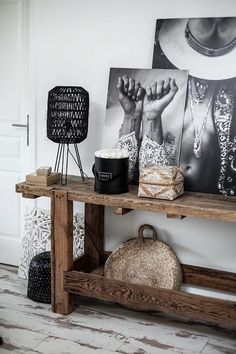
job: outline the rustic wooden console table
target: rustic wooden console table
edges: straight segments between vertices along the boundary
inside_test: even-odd
[[[199,295],[189,293],[127,283],[106,278],[103,275],[103,265],[110,253],[104,251],[104,206],[113,207],[116,214],[123,215],[132,210],[141,210],[165,213],[169,217],[182,218],[186,216],[193,216],[219,220],[236,222],[236,198],[195,193],[186,193],[174,201],[170,201],[142,198],[137,197],[137,187],[131,186],[129,193],[114,195],[105,195],[94,192],[94,182],[92,178],[83,183],[79,177],[69,176],[67,186],[62,186],[58,184],[48,187],[30,186],[24,182],[16,185],[16,191],[20,193],[26,198],[35,198],[43,196],[51,198],[52,238],[52,308],[54,312],[67,315],[73,310],[73,294],[78,294],[94,298],[134,305],[143,309],[150,309],[183,316],[194,320],[236,329],[236,302]],[[184,283],[230,292],[236,294],[236,274],[222,271],[182,264],[182,268],[184,276]],[[73,201],[85,202],[85,229],[84,254],[80,258],[73,262]]]

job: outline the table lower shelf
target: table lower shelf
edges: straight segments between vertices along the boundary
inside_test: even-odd
[[[174,201],[161,200],[146,198],[139,198],[137,194],[137,186],[130,186],[128,193],[113,195],[105,195],[94,192],[94,179],[89,179],[85,183],[73,176],[68,178],[68,183],[65,187],[58,184],[47,187],[31,186],[24,182],[17,184],[16,191],[22,193],[23,197],[34,198],[45,196],[51,198],[51,212],[52,224],[51,228],[52,250],[52,308],[54,312],[67,315],[73,310],[72,301],[73,293],[106,300],[118,302],[127,306],[134,306],[143,310],[155,310],[186,317],[191,319],[236,329],[236,302],[191,294],[181,291],[175,291],[127,283],[106,278],[101,273],[101,267],[95,268],[105,262],[108,255],[104,253],[104,209],[107,205],[115,209],[116,214],[123,215],[131,210],[140,210],[164,213],[171,217],[179,217],[190,216],[234,222],[236,221],[236,197],[228,197],[216,195],[209,195],[198,193],[185,193]],[[182,265],[185,283],[236,293],[236,274],[186,265]],[[85,218],[84,255],[73,264],[73,201],[85,202]]]
[[[182,291],[177,291],[136,284],[126,283],[122,281],[107,278],[103,276],[103,266],[100,266],[91,272],[87,273],[80,271],[69,271],[64,273],[64,290],[69,293],[77,294],[103,300],[117,302],[123,305],[140,310],[153,310],[188,318],[197,321],[221,326],[236,329],[236,302],[227,300],[218,299],[206,296],[192,294]],[[220,273],[221,277],[218,287],[216,283],[216,289],[222,288],[223,278],[232,280],[231,286],[227,286],[228,291],[235,293],[235,284],[236,274],[225,272],[212,270],[213,273]],[[205,271],[205,274],[210,274],[211,270],[197,267],[192,267],[196,272],[201,269]],[[186,271],[183,279],[187,279],[187,275],[191,266],[182,266]]]

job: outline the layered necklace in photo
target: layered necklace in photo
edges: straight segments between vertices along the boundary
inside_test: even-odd
[[[234,91],[232,87],[228,85],[220,87],[216,94],[216,98],[213,107],[214,120],[217,132],[219,142],[220,152],[220,172],[218,180],[218,188],[221,194],[235,196],[235,187],[230,188],[226,187],[227,183],[232,183],[235,176],[236,168],[235,164],[236,154],[236,136],[234,136],[232,140],[230,139],[231,131],[231,126],[233,117],[234,107]],[[227,169],[230,174],[227,174]]]
[[[210,89],[209,84],[203,80],[198,79],[190,77],[188,82],[189,86],[190,104],[193,125],[194,133],[193,153],[198,160],[202,157],[203,153],[202,143],[208,117],[209,110],[211,106],[213,97],[212,92],[210,95],[208,94]]]

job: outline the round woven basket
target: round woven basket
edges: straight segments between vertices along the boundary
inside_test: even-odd
[[[169,289],[179,290],[182,280],[182,271],[178,259],[170,247],[163,242],[157,240],[157,234],[155,229],[150,225],[145,224],[140,227],[138,233],[138,237],[122,243],[108,258],[105,264],[104,270],[104,274],[106,277],[122,281],[129,283],[146,285],[154,287]],[[144,238],[144,231],[148,229],[152,231],[153,237],[151,238]],[[130,308],[141,310],[138,306],[130,305]]]

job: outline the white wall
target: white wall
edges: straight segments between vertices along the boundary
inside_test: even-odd
[[[32,10],[36,11],[36,20],[35,46],[34,50],[36,61],[36,111],[37,133],[37,158],[36,165],[53,165],[56,153],[56,145],[46,139],[46,132],[45,128],[47,96],[49,90],[57,85],[80,85],[89,91],[90,99],[89,132],[87,140],[80,145],[81,158],[86,173],[91,175],[91,168],[94,158],[94,151],[100,148],[102,131],[104,123],[109,67],[151,68],[156,18],[181,17],[229,16],[236,16],[236,0],[183,0],[179,1],[163,0],[55,0],[32,0],[31,5],[38,5]],[[231,271],[236,271],[235,252],[236,248],[235,225],[231,223],[192,218],[186,218],[182,220],[168,220],[165,215],[142,212],[134,212],[122,217],[113,216],[112,211],[108,209],[106,215],[106,241],[108,249],[112,249],[120,240],[134,236],[137,232],[138,226],[144,223],[150,223],[158,228],[162,239],[171,244],[182,262],[209,267],[217,267]],[[70,166],[70,173],[77,173],[75,166]]]

